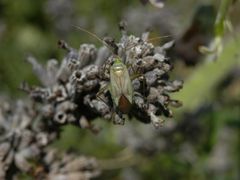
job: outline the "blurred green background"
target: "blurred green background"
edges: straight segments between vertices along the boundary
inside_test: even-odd
[[[13,0],[0,0],[0,91],[2,96],[8,96],[13,99],[25,96],[18,88],[21,82],[25,81],[35,85],[39,83],[31,71],[31,67],[25,60],[29,54],[33,55],[43,64],[49,59],[53,58],[61,60],[65,54],[57,46],[58,39],[65,39],[72,47],[78,48],[83,43],[93,43],[101,46],[99,42],[73,27],[72,25],[77,25],[85,28],[101,37],[109,35],[118,39],[120,35],[118,24],[120,20],[127,20],[129,33],[139,35],[147,29],[151,29],[151,37],[170,35],[170,39],[164,39],[155,43],[160,44],[171,39],[176,40],[176,45],[168,55],[175,65],[170,78],[177,79],[183,79],[185,83],[181,92],[175,93],[174,97],[183,101],[183,107],[174,111],[174,119],[167,120],[164,126],[169,127],[173,122],[180,128],[169,135],[160,130],[154,130],[149,124],[148,126],[133,122],[127,122],[126,126],[115,126],[103,121],[95,121],[103,129],[98,135],[94,135],[89,132],[69,126],[63,129],[61,139],[54,145],[63,150],[72,150],[102,159],[103,173],[99,179],[225,179],[239,179],[240,160],[240,131],[240,58],[239,54],[240,40],[239,25],[240,5],[239,1],[223,1],[191,0],[179,1],[173,0],[165,1],[165,8],[159,9],[146,1],[130,0],[121,1],[111,0],[86,1],[82,0],[44,0],[40,1],[24,0],[19,1]],[[142,140],[145,144],[163,141],[170,144],[167,150],[160,150],[150,155],[133,151],[134,143]],[[209,53],[201,54],[198,50],[201,45],[210,46]],[[117,164],[111,167],[111,160]]]

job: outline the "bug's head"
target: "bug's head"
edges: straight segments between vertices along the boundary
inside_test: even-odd
[[[114,64],[118,65],[121,64],[122,64],[122,60],[118,57],[116,59],[115,57]]]
[[[117,57],[114,61],[114,62],[111,68],[112,68],[113,73],[118,76],[122,76],[124,72],[125,66],[122,62],[122,60],[121,59]]]

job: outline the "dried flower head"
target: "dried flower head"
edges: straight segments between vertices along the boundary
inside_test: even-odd
[[[12,104],[0,98],[1,103],[0,106],[0,179],[19,179],[22,173],[26,174],[34,179],[71,179],[72,177],[76,179],[89,179],[98,176],[100,172],[95,158],[86,157],[82,156],[80,157],[72,153],[60,153],[57,151],[47,146],[59,137],[60,130],[59,125],[62,123],[63,119],[56,121],[54,118],[53,121],[49,121],[47,113],[52,114],[52,109],[48,107],[43,111],[35,104],[33,104],[28,101],[18,101]],[[65,111],[70,111],[74,109],[73,104],[67,104],[70,102],[66,101],[57,108],[59,108],[58,113],[63,112],[64,116]],[[71,119],[71,114],[65,118]]]
[[[157,128],[161,123],[163,119],[159,116],[172,117],[172,113],[168,106],[178,107],[182,104],[179,101],[170,99],[169,93],[177,91],[182,88],[182,81],[175,80],[170,82],[168,73],[172,68],[171,62],[165,55],[165,49],[170,47],[166,45],[156,47],[151,43],[147,41],[147,33],[143,33],[143,38],[127,35],[123,24],[120,28],[122,32],[122,36],[118,44],[111,38],[105,38],[103,47],[97,48],[91,44],[82,44],[78,50],[71,47],[64,41],[59,41],[59,46],[68,51],[66,55],[59,66],[54,60],[50,60],[45,68],[38,64],[35,58],[30,57],[28,60],[33,66],[35,72],[45,87],[24,88],[30,95],[33,99],[42,103],[45,114],[48,118],[60,124],[71,123],[84,127],[93,128],[91,121],[98,117],[102,117],[106,119],[112,119],[114,123],[120,124],[124,124],[125,114],[119,111],[113,101],[114,97],[112,97],[107,86],[110,82],[110,68],[115,62],[116,56],[120,58],[123,63],[127,66],[127,70],[131,79],[133,93],[131,109],[127,115],[131,118],[133,117],[145,123],[152,123]],[[86,119],[89,124],[86,126]],[[84,123],[80,122],[84,119]]]

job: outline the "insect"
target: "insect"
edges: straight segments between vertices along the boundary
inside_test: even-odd
[[[133,96],[133,90],[130,76],[127,68],[125,64],[124,65],[122,61],[120,58],[116,58],[114,61],[113,65],[110,68],[110,86],[109,88],[111,96],[115,104],[118,108],[123,114],[127,114],[130,110],[132,102]]]
[[[100,90],[96,96],[101,97],[99,95],[105,91],[108,87],[109,92],[110,92],[113,103],[114,106],[116,110],[118,110],[123,114],[128,114],[131,109],[131,106],[133,102],[133,90],[132,83],[127,66],[123,63],[122,59],[117,55],[115,55],[113,62],[113,63],[110,67],[110,81],[109,85],[105,88],[101,89]],[[94,37],[100,41],[110,49],[108,44],[106,43],[94,34],[80,27],[76,26],[75,25],[76,28],[89,34]]]

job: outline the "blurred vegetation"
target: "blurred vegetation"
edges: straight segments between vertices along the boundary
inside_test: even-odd
[[[104,171],[100,179],[127,179],[126,174],[137,179],[226,179],[240,179],[239,171],[240,167],[240,139],[240,80],[239,76],[240,66],[240,56],[239,52],[240,42],[239,23],[238,19],[240,5],[239,1],[231,1],[221,0],[222,4],[213,0],[211,5],[217,10],[217,21],[214,27],[215,34],[208,38],[208,43],[203,45],[209,48],[209,53],[200,55],[199,62],[194,66],[186,66],[179,56],[174,56],[174,65],[173,76],[185,81],[183,90],[175,94],[176,99],[182,100],[184,105],[176,112],[177,116],[170,120],[184,125],[183,133],[175,132],[172,137],[168,137],[172,145],[167,151],[156,153],[152,156],[141,156],[137,153],[130,152],[122,165],[113,169]],[[94,39],[73,28],[72,25],[78,25],[96,33],[100,36],[110,35],[119,38],[119,33],[117,25],[127,11],[137,8],[148,9],[152,12],[162,11],[148,4],[144,6],[138,1],[125,1],[109,0],[89,1],[59,0],[55,1],[47,0],[38,1],[24,0],[19,1],[9,0],[0,0],[0,93],[15,98],[23,95],[18,89],[20,83],[24,80],[32,84],[38,84],[31,71],[31,66],[25,60],[28,54],[34,54],[42,63],[51,58],[61,59],[63,52],[56,47],[58,39],[64,39],[77,48],[81,43],[90,42],[100,44]],[[126,147],[119,142],[119,132],[126,127],[114,126],[106,122],[105,124],[98,124],[105,129],[95,136],[89,132],[70,126],[63,129],[61,139],[53,145],[63,150],[70,150],[89,155],[93,155],[100,159],[112,159],[123,156]],[[180,39],[191,25],[194,13],[198,7],[211,2],[202,0],[196,1],[188,0],[183,3],[179,1],[166,1],[164,8],[176,18],[176,23],[179,28],[173,38]],[[190,141],[197,154],[194,163],[183,160],[179,154],[180,148]],[[227,153],[222,158],[227,160],[218,169],[216,158],[221,158],[218,154],[219,149],[228,147]],[[141,129],[141,125],[131,121],[126,124],[133,124],[136,129]],[[154,35],[160,35],[161,29],[154,28]],[[231,21],[232,33],[225,26]],[[208,26],[203,29],[207,32],[213,30]],[[215,55],[214,62],[209,60],[211,55]],[[220,50],[212,51],[212,50],[221,46]],[[158,136],[149,140],[154,142]],[[137,16],[136,21],[142,22]],[[222,41],[215,42],[220,37]],[[193,38],[199,35],[194,33]],[[167,14],[164,18],[168,21]],[[195,129],[196,123],[199,129]],[[196,141],[195,136],[199,136]]]

